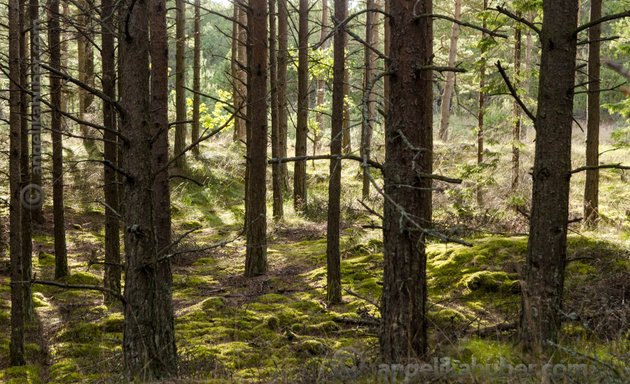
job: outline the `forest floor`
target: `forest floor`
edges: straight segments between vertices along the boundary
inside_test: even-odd
[[[173,266],[173,294],[181,378],[168,382],[268,383],[374,382],[386,373],[377,365],[379,303],[382,280],[382,243],[380,230],[371,228],[377,222],[357,203],[360,181],[358,165],[350,163],[344,170],[342,249],[343,304],[329,307],[325,302],[325,262],[327,163],[309,164],[309,208],[303,216],[293,213],[290,200],[285,200],[286,219],[280,224],[269,223],[268,252],[269,274],[251,279],[243,278],[245,245],[239,234],[243,218],[242,149],[224,142],[204,149],[201,161],[192,161],[188,174],[204,186],[176,179],[172,183],[174,238],[194,230],[178,244]],[[389,375],[415,382],[540,382],[541,367],[523,373],[509,368],[530,361],[516,347],[520,298],[519,271],[527,250],[526,220],[505,207],[511,202],[527,199],[502,187],[507,176],[495,177],[487,185],[487,210],[474,208],[474,179],[481,174],[506,175],[504,159],[497,155],[498,170],[474,170],[463,156],[475,155],[467,145],[443,146],[437,145],[436,169],[444,174],[473,180],[456,187],[438,185],[435,198],[437,227],[473,243],[473,247],[434,242],[428,245],[429,309],[431,370],[421,374],[412,367]],[[578,223],[571,225],[565,296],[565,326],[553,360],[556,365],[584,364],[589,372],[559,370],[557,382],[627,382],[630,359],[630,230],[627,203],[630,199],[627,175],[612,172],[602,175],[603,226],[598,232],[585,232]],[[122,307],[104,305],[101,292],[33,285],[36,318],[27,333],[27,367],[7,368],[10,316],[8,256],[0,259],[0,383],[122,383]],[[83,163],[70,167],[67,177],[67,235],[71,275],[63,281],[70,284],[102,284],[102,265],[93,262],[103,258],[103,209],[99,202],[100,170]],[[46,214],[46,223],[35,230],[33,269],[39,279],[51,279],[55,273],[50,215]],[[572,217],[579,216],[580,179],[576,179]],[[611,153],[609,161],[630,159],[630,150]],[[376,191],[369,205],[379,211],[378,198]],[[464,365],[474,363],[491,368],[474,370]],[[68,164],[77,159],[70,150],[65,156]],[[532,155],[524,151],[525,164]]]

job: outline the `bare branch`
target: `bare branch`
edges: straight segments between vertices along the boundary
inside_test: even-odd
[[[510,92],[510,93],[517,102],[522,109],[526,114],[534,123],[534,129],[536,126],[536,118],[534,114],[529,110],[522,100],[518,95],[516,90],[512,84],[503,67],[502,66],[500,61],[497,61],[496,65]]]
[[[626,11],[615,14],[604,16],[598,19],[589,22],[580,26],[575,30],[573,34],[574,36],[583,31],[592,27],[603,23],[609,21],[627,17],[630,17],[630,10],[626,10]]]
[[[477,25],[462,21],[446,15],[436,14],[424,14],[416,15],[414,10],[414,18],[420,18],[427,17],[447,20],[459,25],[480,31],[494,37],[503,38],[507,39],[509,37],[506,35]]]
[[[46,285],[50,286],[54,286],[66,289],[75,290],[90,290],[103,292],[113,296],[126,305],[126,301],[123,295],[113,290],[109,289],[105,287],[93,285],[83,285],[67,284],[54,281],[40,280],[34,279],[29,282],[32,284]]]
[[[570,172],[572,174],[578,173],[584,171],[602,169],[611,169],[630,170],[630,166],[626,166],[621,164],[622,163],[619,163],[615,164],[604,164],[593,166],[583,166],[575,169]]]
[[[540,37],[542,32],[540,28],[533,23],[526,19],[511,12],[505,8],[501,6],[499,6],[495,8],[496,11],[507,16],[512,19],[525,25],[534,31]]]

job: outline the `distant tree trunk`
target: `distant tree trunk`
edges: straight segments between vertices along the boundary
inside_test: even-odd
[[[446,73],[446,82],[445,84],[441,102],[441,116],[439,134],[439,138],[444,141],[448,141],[451,100],[455,83],[455,73],[450,71]],[[460,27],[458,23],[453,23],[451,34],[448,61],[448,66],[453,68],[456,64],[458,39]],[[455,0],[454,18],[459,21],[461,18],[461,12],[462,0]]]
[[[298,96],[297,119],[296,134],[295,157],[307,156],[308,115],[308,98],[309,94],[308,87],[308,47],[308,13],[309,7],[308,0],[299,0],[298,62]],[[294,207],[296,212],[301,212],[306,208],[307,202],[306,167],[306,160],[294,162]]]
[[[95,86],[94,53],[94,49],[92,44],[93,38],[92,16],[90,12],[93,3],[86,0],[80,0],[80,6],[78,18],[79,28],[77,36],[78,64],[79,80],[85,84],[91,86]],[[80,119],[88,121],[94,120],[89,113],[94,100],[94,94],[79,86],[78,92],[79,96],[79,107]],[[83,139],[83,144],[86,151],[90,157],[96,154],[97,150],[97,146],[94,137],[93,129],[81,123],[80,128]]]
[[[478,114],[477,141],[477,165],[480,169],[484,161],[484,141],[486,98],[485,85],[486,87],[486,77],[487,49],[484,44],[481,49],[480,65],[479,84]],[[484,193],[483,188],[479,183],[476,188],[476,198],[478,207],[480,208],[484,206]],[[487,28],[487,21],[484,16],[482,23],[482,28]],[[486,10],[488,6],[488,0],[484,0],[483,9]],[[486,39],[487,35],[483,31],[481,37],[482,41]]]
[[[589,29],[588,81],[587,131],[586,150],[586,166],[599,166],[599,140],[600,106],[600,50],[601,26],[599,24]],[[586,225],[593,229],[597,226],[598,218],[599,169],[586,170],[586,178],[584,194],[584,216]],[[601,18],[602,10],[602,0],[591,0],[591,11],[590,20],[596,20]]]
[[[122,78],[121,94],[125,95],[121,100],[125,113],[122,117],[121,134],[128,140],[123,155],[123,168],[129,174],[124,179],[122,200],[124,207],[126,268],[125,279],[125,317],[123,335],[123,347],[125,366],[128,377],[142,381],[151,381],[177,375],[177,362],[171,297],[170,278],[162,273],[169,261],[164,253],[159,251],[154,223],[154,159],[151,143],[154,132],[152,125],[155,120],[152,110],[149,57],[149,18],[165,18],[165,9],[154,15],[155,5],[150,8],[145,0],[134,1],[130,0],[123,3],[123,14],[127,15],[126,33],[120,40]],[[157,32],[154,28],[151,34],[153,39],[166,36],[156,36]],[[155,27],[154,20],[150,26]]]
[[[514,118],[512,134],[512,169],[511,188],[512,192],[516,192],[520,184],[520,149],[521,127],[522,122],[521,115],[521,108],[515,100],[513,103]],[[514,64],[514,77],[513,84],[518,88],[521,82],[521,64],[522,42],[522,34],[520,24],[516,23],[515,28]]]
[[[391,77],[390,104],[385,133],[386,153],[384,173],[384,191],[386,195],[384,207],[383,233],[384,237],[384,271],[381,313],[382,325],[380,338],[381,354],[386,363],[400,363],[425,356],[427,348],[426,302],[427,298],[425,236],[421,228],[430,228],[432,211],[431,179],[419,175],[432,173],[432,133],[433,75],[430,69],[417,70],[418,63],[431,66],[433,54],[432,46],[433,38],[432,20],[428,17],[415,19],[414,14],[432,14],[432,1],[426,0],[415,2],[392,0],[390,4],[391,42],[391,68],[396,71]]]
[[[277,0],[269,0],[269,65],[271,108],[271,122],[272,158],[280,157],[280,146],[279,115],[277,54],[276,5]],[[280,165],[275,162],[272,166],[273,213],[273,217],[275,221],[280,221],[283,217],[283,202],[282,183],[280,171]]]
[[[20,116],[21,120],[21,152],[20,156],[21,176],[21,194],[28,190],[32,191],[33,182],[36,177],[31,171],[31,151],[28,124],[30,119],[32,129],[41,129],[41,120],[34,122],[35,114],[28,115],[28,92],[21,92]],[[29,204],[25,204],[23,199],[21,207],[21,213],[22,269],[24,281],[30,280],[32,273],[32,245],[33,223],[32,218],[36,207]],[[27,14],[32,12],[30,4],[23,2],[21,6],[20,19],[20,24],[23,28],[20,43],[20,55],[21,59],[20,82],[22,87],[26,90],[34,91],[36,87],[39,93],[39,76],[30,78],[32,83],[28,83],[29,64],[27,60],[29,59],[26,31],[30,30],[32,44],[32,23],[28,26],[30,19]],[[23,286],[24,300],[24,315],[27,322],[31,321],[34,317],[31,286],[26,284]],[[31,106],[39,111],[39,98],[31,97]],[[31,72],[35,66],[31,59]],[[37,80],[37,86],[33,80]],[[41,186],[41,177],[39,177],[40,184]]]
[[[562,319],[561,315],[565,265],[571,161],[571,138],[577,38],[574,32],[577,26],[578,1],[574,0],[558,0],[543,2],[542,51],[540,70],[538,105],[536,120],[536,142],[533,175],[533,188],[527,260],[522,273],[522,298],[521,339],[524,349],[539,354],[548,348],[548,341],[557,341]]]
[[[341,187],[341,159],[330,159],[330,176],[328,194],[327,247],[327,301],[331,304],[338,304],[342,302],[341,283],[340,256],[340,209]],[[333,97],[331,127],[331,136],[330,155],[342,155],[342,137],[345,93],[344,76],[345,70],[345,50],[347,43],[347,36],[344,28],[340,28],[335,31],[334,46],[333,85]],[[347,18],[347,0],[336,0],[334,8],[336,24]]]
[[[176,0],[176,51],[175,88],[176,94],[175,98],[176,110],[176,119],[174,149],[174,156],[179,156],[174,162],[174,166],[181,170],[186,169],[186,155],[182,154],[186,147],[187,116],[186,109],[186,92],[185,88],[186,76],[186,2],[183,0]]]
[[[10,129],[9,159],[10,189],[10,253],[11,275],[11,317],[10,362],[11,366],[20,366],[25,364],[24,343],[24,280],[22,264],[21,213],[20,185],[21,181],[20,157],[21,151],[20,86],[18,82],[10,81],[9,85],[10,93],[9,97],[10,111],[9,121]],[[22,28],[20,21],[20,0],[9,0],[8,5],[9,45],[9,76],[13,79],[20,79],[20,36]]]
[[[201,14],[200,16],[201,7],[200,0],[195,0],[194,17],[194,46],[193,69],[193,105],[191,131],[191,144],[199,140],[200,130],[200,95],[199,93],[201,89],[200,81],[201,69],[201,28],[200,24]],[[199,159],[200,151],[199,145],[195,145],[192,150],[194,157]]]
[[[52,163],[53,213],[55,264],[55,278],[59,279],[68,275],[67,249],[65,233],[64,195],[63,154],[62,117],[60,111],[64,111],[62,97],[62,82],[59,76],[51,72],[49,76],[52,108],[51,117]],[[60,0],[50,0],[48,7],[48,24],[50,59],[50,66],[61,71],[61,31],[59,19]],[[103,50],[107,49],[106,38],[103,42]],[[107,63],[103,59],[104,68]]]
[[[244,5],[240,5],[235,1],[234,17],[239,21],[234,25],[236,37],[233,43],[234,55],[234,68],[235,72],[234,83],[234,90],[236,97],[235,102],[235,106],[242,108],[235,119],[234,141],[241,142],[246,142],[246,125],[247,107],[246,103],[247,95],[247,73],[245,69],[247,62],[247,47],[246,43],[247,37],[247,31],[245,27],[247,24],[247,16],[245,8],[246,1],[243,1]]]
[[[385,115],[385,119],[387,119],[389,114],[390,104],[390,99],[391,87],[390,76],[385,76],[383,80],[383,107]],[[391,46],[391,25],[389,17],[384,17],[384,34],[384,53],[387,58],[391,57],[390,56]],[[390,1],[384,0],[384,10],[386,14],[390,15]],[[384,71],[388,73],[390,66],[390,60],[386,59],[384,62]]]
[[[31,90],[36,96],[31,99],[31,134],[32,138],[31,149],[32,162],[31,175],[31,184],[36,188],[41,188],[42,184],[41,149],[41,132],[42,128],[41,105],[41,47],[39,7],[39,0],[30,0],[29,12],[30,14],[31,32],[30,36],[31,42],[30,46],[31,56]],[[43,205],[43,201],[37,204],[33,204],[31,211],[31,215],[33,222],[40,224],[44,224],[44,219],[42,209]],[[29,277],[32,269],[31,262],[31,254],[29,253],[27,262]],[[30,296],[30,286],[28,289]],[[27,305],[32,306],[32,302]]]
[[[342,154],[350,154],[352,151],[352,147],[350,125],[350,106],[347,99],[344,99],[343,119],[342,140]],[[348,68],[344,68],[344,95],[349,95],[349,86],[350,80]]]
[[[526,28],[525,49],[524,72],[526,74],[523,83],[523,87],[528,95],[530,94],[531,88],[532,68],[537,66],[537,63],[533,62],[537,55],[532,55],[533,51],[533,47],[532,32],[531,28]],[[527,137],[527,133],[528,127],[530,123],[529,122],[525,124],[522,123],[521,130],[521,140],[524,141]],[[532,21],[535,19],[535,11],[533,11],[527,16],[530,21]]]
[[[248,135],[247,152],[248,181],[247,186],[248,190],[246,203],[247,231],[247,246],[245,275],[251,277],[267,272],[266,211],[267,130],[268,132],[267,115],[267,66],[268,62],[267,35],[267,0],[250,0],[248,14],[248,46],[251,51],[248,57],[248,118],[251,127]]]
[[[279,157],[287,157],[288,128],[287,91],[287,76],[288,54],[288,17],[287,0],[278,0],[278,39],[277,88],[278,105]],[[286,163],[280,163],[279,168],[280,177],[282,184],[282,188],[284,192],[289,190],[288,168]]]
[[[320,41],[322,51],[329,47],[329,39],[326,38],[330,30],[328,22],[329,22],[329,13],[328,0],[321,0],[322,12],[321,19]],[[320,151],[321,147],[321,140],[323,136],[325,114],[319,110],[316,114],[316,120],[318,128],[316,132],[314,132],[313,153],[314,155]],[[316,104],[318,109],[322,109],[325,102],[326,84],[326,76],[322,75],[316,82]]]
[[[374,76],[376,60],[376,55],[369,47],[364,47],[364,95],[363,100],[367,102],[366,111],[366,115],[362,116],[361,149],[361,158],[369,158],[371,147],[371,141],[373,129],[372,125],[374,117],[375,101],[370,89]],[[366,15],[366,25],[365,40],[368,45],[373,46],[375,42],[378,31],[376,23],[376,13],[369,11]],[[370,190],[369,169],[365,168],[363,170],[362,199],[369,199]],[[367,0],[366,9],[375,9],[375,0]]]
[[[117,176],[113,168],[105,164],[104,171],[105,223],[105,251],[104,286],[109,289],[120,294],[121,290],[120,226],[119,219],[119,206]],[[114,42],[115,29],[112,17],[102,18],[102,47],[101,51],[102,73],[102,87],[105,94],[112,99],[116,98],[115,88],[116,84],[115,41]],[[112,131],[104,131],[103,135],[104,143],[104,159],[106,163],[113,165],[117,164],[117,136],[113,131],[116,130],[116,115],[112,104],[107,101],[103,101],[103,124]],[[102,15],[111,15],[114,11],[112,0],[101,0]],[[105,294],[105,303],[114,304],[118,300],[113,295]]]

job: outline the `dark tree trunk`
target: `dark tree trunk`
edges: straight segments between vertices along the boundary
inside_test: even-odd
[[[600,60],[600,51],[601,25],[597,25],[589,29],[589,39],[588,76],[589,83],[588,88],[587,125],[586,156],[586,166],[599,166],[599,135],[600,113],[600,69],[601,65]],[[585,223],[592,228],[597,227],[598,217],[599,169],[586,170],[586,177],[584,197],[584,213]],[[590,20],[596,20],[601,18],[602,10],[602,0],[591,0],[591,11]]]
[[[350,110],[348,102],[344,102],[343,117],[342,140],[342,151],[344,155],[350,154],[352,151],[352,147],[350,125]],[[344,71],[344,77],[343,75],[344,83],[344,94],[349,94],[349,85],[350,81],[349,72],[346,67]]]
[[[154,183],[154,159],[151,143],[154,131],[152,126],[155,120],[152,110],[149,61],[149,13],[154,18],[165,19],[164,3],[152,5],[150,10],[145,0],[130,1],[123,4],[127,22],[126,30],[120,41],[122,58],[121,69],[123,74],[121,81],[122,106],[126,112],[122,118],[121,133],[128,140],[123,151],[123,167],[129,175],[124,179],[122,200],[124,207],[126,268],[125,275],[125,318],[123,334],[123,347],[125,368],[129,378],[152,381],[177,374],[177,356],[175,343],[170,278],[162,273],[169,261],[158,251],[157,236],[154,225],[154,198],[152,190]],[[158,17],[154,13],[155,6],[162,7]],[[157,39],[157,32],[154,27],[150,37]],[[154,20],[150,26],[156,26]]]
[[[414,11],[419,14],[432,14],[432,1],[424,0],[417,3],[399,0],[394,0],[390,2],[391,47],[390,51],[391,67],[395,72],[391,77],[390,103],[386,131],[386,157],[384,169],[385,197],[383,229],[384,241],[384,273],[382,303],[382,326],[380,340],[382,357],[387,362],[401,363],[407,360],[424,356],[427,349],[426,296],[426,259],[423,229],[431,226],[432,203],[431,198],[431,179],[419,176],[419,173],[432,174],[432,101],[432,70],[419,70],[417,65],[430,66],[433,58],[432,45],[433,35],[431,18],[413,18]]]
[[[512,166],[511,189],[514,193],[517,190],[520,184],[520,149],[521,127],[522,122],[521,115],[521,108],[516,101],[513,102],[514,120],[512,134],[512,139],[513,143],[512,148]],[[515,25],[514,67],[514,83],[515,87],[519,88],[521,81],[521,64],[522,42],[522,36],[520,24]]]
[[[64,197],[63,152],[62,117],[60,111],[64,111],[62,99],[62,82],[59,76],[51,72],[49,77],[51,92],[51,103],[53,107],[51,113],[52,166],[53,210],[53,222],[55,261],[55,278],[59,279],[68,275],[67,249],[65,231]],[[50,66],[61,71],[61,31],[59,19],[60,4],[58,0],[50,0],[48,8],[48,22],[50,61]],[[105,39],[102,49],[106,49]]]
[[[194,143],[199,140],[200,130],[200,93],[201,57],[201,32],[200,28],[201,14],[200,15],[201,7],[200,0],[195,0],[194,15],[194,36],[193,69],[193,105],[191,131],[191,142]],[[191,150],[196,158],[199,158],[200,152],[199,145],[195,145]]]
[[[327,231],[327,299],[330,304],[337,304],[342,302],[341,285],[340,254],[340,208],[341,186],[341,159],[331,159],[330,166]],[[344,83],[345,63],[345,48],[347,44],[347,36],[344,28],[340,28],[335,32],[334,45],[333,86],[333,97],[331,127],[331,136],[330,155],[341,155],[345,89]],[[347,18],[347,0],[336,0],[334,8],[335,19],[339,22]]]
[[[288,128],[287,91],[288,42],[288,17],[287,0],[278,0],[278,39],[277,88],[278,105],[279,157],[287,157]],[[286,163],[281,163],[279,166],[280,180],[281,178],[283,192],[289,191],[288,167]]]
[[[10,363],[13,366],[25,365],[24,344],[24,280],[22,262],[21,215],[21,201],[20,197],[21,175],[20,157],[21,151],[20,86],[19,82],[11,81],[9,86],[10,90],[10,114],[9,118],[10,128],[9,166],[10,182],[10,250],[11,278],[11,316]],[[8,7],[9,41],[9,76],[13,79],[20,79],[20,36],[22,27],[20,23],[20,0],[9,0]]]
[[[181,170],[186,169],[186,155],[183,153],[186,147],[187,116],[186,109],[186,92],[185,88],[186,76],[186,60],[185,56],[186,50],[186,4],[184,0],[176,0],[176,56],[175,85],[176,97],[175,95],[176,113],[175,140],[174,145],[174,156],[177,157],[174,163],[175,167]]]
[[[22,197],[21,213],[22,269],[25,282],[32,277],[32,253],[33,217],[38,206],[42,202],[32,201],[36,204],[25,203],[24,196],[25,190],[34,192],[35,168],[31,174],[31,150],[29,137],[31,133],[28,128],[29,116],[32,130],[38,129],[41,133],[41,120],[35,121],[35,113],[28,114],[28,92],[21,92],[21,103],[20,107],[21,129],[21,183]],[[20,78],[21,88],[35,92],[36,87],[39,95],[39,75],[31,77],[31,84],[27,83],[29,70],[26,30],[30,30],[31,44],[33,35],[32,30],[28,25],[30,20],[27,16],[27,9],[32,16],[32,5],[24,2],[21,6],[20,19],[20,24],[23,28],[21,35],[20,48],[21,65]],[[32,290],[30,285],[23,285],[24,297],[24,315],[27,322],[31,321],[34,317],[32,297]],[[37,109],[37,117],[40,117],[39,110],[39,97],[32,96],[31,101],[32,110]],[[35,66],[31,60],[31,72]],[[41,186],[41,177],[39,177],[40,182],[37,186]],[[29,201],[34,195],[29,194]],[[41,167],[37,170],[41,172]]]
[[[119,205],[117,175],[113,168],[105,164],[104,171],[105,222],[105,251],[104,286],[109,289],[120,294],[121,290],[120,225],[119,220]],[[116,77],[115,46],[114,42],[115,28],[112,18],[102,18],[102,47],[101,51],[102,73],[102,86],[104,94],[112,99],[116,99]],[[113,132],[116,128],[116,116],[114,108],[108,101],[103,101],[103,125],[113,131],[104,131],[103,135],[104,143],[104,158],[105,162],[112,165],[117,164],[117,136]],[[113,0],[101,0],[102,15],[111,15],[114,11]],[[105,294],[105,303],[114,304],[117,299],[109,294]]]
[[[565,265],[571,160],[571,138],[577,38],[574,33],[577,26],[578,2],[573,0],[544,1],[543,8],[544,14],[541,39],[542,45],[539,86],[538,107],[536,118],[536,142],[533,175],[533,188],[527,261],[524,267],[522,279],[523,309],[521,323],[521,339],[525,350],[538,354],[549,348],[548,343],[557,341],[560,328]]]
[[[391,50],[391,25],[387,16],[384,19],[383,32],[383,38],[384,42],[383,47],[385,56],[389,58]],[[389,114],[391,86],[390,76],[385,76],[383,80],[383,109],[385,113],[385,120]],[[384,0],[384,10],[386,14],[390,14],[390,1]],[[388,72],[390,67],[390,60],[384,60],[384,68],[385,72]]]
[[[455,72],[450,71],[446,73],[446,81],[441,102],[441,116],[439,132],[439,138],[444,141],[448,141],[449,131],[450,112],[451,106],[451,100],[454,89],[455,81]],[[456,63],[457,53],[457,47],[460,27],[458,23],[453,23],[450,40],[450,46],[448,60],[448,67],[454,67]],[[461,20],[461,12],[462,0],[455,0],[454,13],[455,20]]]
[[[267,66],[268,62],[267,35],[267,0],[250,0],[248,14],[248,44],[251,53],[248,57],[249,74],[248,79],[248,120],[250,121],[247,148],[247,163],[248,173],[246,209],[247,225],[247,248],[245,272],[245,276],[255,276],[267,272],[266,213],[266,180],[267,158],[267,136],[268,132],[267,115]]]
[[[365,159],[370,157],[371,143],[373,129],[375,104],[375,100],[371,89],[374,77],[376,61],[376,54],[366,46],[364,49],[364,94],[363,99],[366,104],[364,114],[362,118],[361,147],[361,157]],[[376,13],[369,11],[366,15],[366,25],[365,40],[368,45],[374,46],[378,32],[376,25]],[[362,198],[365,199],[369,198],[370,189],[369,168],[363,168]],[[374,9],[376,4],[374,0],[367,0],[366,9]]]
[[[278,96],[277,53],[276,6],[277,0],[269,0],[269,65],[271,108],[271,123],[272,157],[277,159],[280,155],[279,109]],[[275,221],[280,221],[283,217],[283,201],[282,182],[279,163],[273,163],[272,168],[273,211],[273,217]]]
[[[308,15],[309,7],[308,0],[299,0],[298,62],[298,95],[297,118],[296,134],[295,157],[307,156],[308,115],[309,102],[308,98],[309,94],[308,87],[308,47]],[[294,207],[296,212],[301,212],[306,208],[307,202],[306,167],[306,160],[294,162]]]

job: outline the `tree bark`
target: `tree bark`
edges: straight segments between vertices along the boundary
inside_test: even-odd
[[[122,106],[125,112],[122,118],[121,132],[128,140],[123,152],[122,166],[130,176],[124,178],[122,202],[124,206],[126,271],[125,276],[125,317],[123,333],[123,349],[126,373],[129,379],[148,381],[174,376],[177,372],[177,356],[175,342],[170,282],[170,276],[164,276],[163,269],[168,261],[160,260],[157,236],[154,224],[154,198],[152,190],[154,183],[153,167],[154,161],[151,144],[154,131],[151,125],[154,121],[152,109],[149,58],[149,16],[157,6],[165,7],[165,3],[155,4],[149,9],[146,0],[128,0],[123,3],[123,13],[126,17],[127,23],[124,34],[120,40],[122,58],[121,69],[123,74],[121,81]],[[165,9],[158,14],[161,19],[165,19]],[[153,28],[151,35],[155,40],[157,32]]]
[[[309,92],[308,87],[308,33],[308,11],[309,9],[308,0],[299,0],[298,57],[298,95],[297,118],[296,134],[295,157],[307,155],[308,115],[308,110],[309,106],[308,101]],[[306,208],[307,202],[306,167],[306,161],[299,161],[294,163],[294,207],[296,212],[302,212]]]
[[[376,59],[376,55],[369,47],[364,47],[364,86],[363,84],[364,93],[363,100],[367,102],[365,114],[362,118],[361,147],[361,156],[369,159],[370,153],[374,119],[375,101],[370,88],[374,78]],[[371,46],[375,44],[376,38],[378,31],[376,23],[376,13],[369,11],[366,15],[365,43]],[[370,189],[369,168],[363,168],[362,197],[364,200],[369,198]],[[374,9],[376,5],[375,0],[368,0],[366,4],[366,9]]]
[[[520,184],[520,145],[522,120],[521,115],[521,108],[518,103],[514,100],[513,105],[514,120],[512,130],[512,164],[511,187],[512,192],[516,192]],[[522,35],[520,23],[516,23],[515,27],[514,66],[514,75],[513,84],[518,89],[521,82],[521,64],[522,42]]]
[[[348,101],[344,100],[343,118],[342,141],[342,150],[343,154],[350,154],[352,151],[352,144],[350,126],[350,107]],[[349,94],[349,85],[350,81],[349,72],[346,67],[344,70],[344,94],[347,95]]]
[[[51,92],[51,103],[53,107],[51,114],[52,165],[53,211],[53,225],[55,260],[55,279],[59,279],[68,275],[67,249],[65,231],[64,194],[63,151],[62,118],[60,111],[65,111],[63,103],[62,90],[62,79],[51,71],[49,77]],[[48,7],[48,24],[50,59],[50,67],[61,70],[62,66],[61,59],[61,29],[59,20],[60,4],[59,0],[50,0]],[[104,39],[103,50],[107,47]],[[103,65],[107,65],[104,60]]]
[[[538,354],[549,348],[548,341],[557,341],[562,319],[561,315],[565,265],[571,161],[571,148],[572,118],[577,39],[574,32],[577,27],[578,1],[573,0],[560,0],[543,3],[542,50],[539,85],[538,108],[536,119],[536,143],[533,174],[533,188],[527,260],[522,273],[522,299],[521,340],[525,350]]]
[[[331,304],[338,304],[342,302],[341,285],[340,254],[340,209],[341,187],[341,169],[342,165],[341,158],[330,160],[330,176],[328,194],[327,247],[327,301]],[[342,137],[344,110],[345,88],[344,82],[345,66],[345,50],[347,43],[347,36],[344,28],[338,28],[335,33],[334,42],[333,87],[333,95],[331,129],[331,138],[330,151],[331,155],[342,155]],[[338,23],[347,18],[347,0],[336,0],[334,8],[335,19]]]
[[[175,138],[174,145],[174,156],[179,156],[174,162],[174,166],[181,170],[186,169],[186,155],[182,153],[186,147],[186,134],[187,128],[186,98],[185,82],[186,82],[186,2],[183,0],[176,0],[176,54],[175,85],[176,97],[175,95],[176,113]]]
[[[104,174],[105,224],[105,250],[104,287],[120,295],[121,291],[121,276],[120,235],[118,185],[116,172],[109,166],[105,165],[103,170]],[[102,66],[102,83],[103,93],[112,99],[116,99],[116,79],[115,44],[114,38],[115,34],[115,27],[111,17],[106,17],[101,20],[102,38],[101,60]],[[104,144],[104,161],[110,164],[117,164],[117,143],[117,136],[112,132],[106,130],[103,134]],[[103,125],[115,131],[117,117],[113,106],[107,101],[103,101]],[[114,11],[112,0],[101,0],[102,15],[111,15]],[[118,299],[110,294],[104,294],[106,304],[116,304]]]
[[[268,63],[267,34],[267,0],[250,0],[248,12],[248,46],[250,50],[248,57],[248,113],[249,127],[247,149],[247,162],[248,172],[246,209],[247,227],[247,245],[245,275],[249,277],[263,274],[267,271],[266,212],[266,196],[267,140],[268,129],[267,118],[267,67]]]
[[[278,66],[277,71],[278,81],[277,79],[278,104],[279,156],[283,157],[287,157],[288,128],[287,91],[287,77],[288,55],[288,17],[287,0],[278,0]],[[289,188],[288,167],[286,163],[282,163],[279,168],[280,178],[281,179],[283,192],[287,192]]]
[[[21,181],[20,157],[21,153],[21,122],[20,115],[21,93],[19,81],[20,77],[20,37],[22,26],[20,22],[20,0],[9,0],[8,7],[9,41],[9,77],[15,81],[10,81],[9,85],[10,93],[9,97],[10,111],[9,119],[10,127],[9,162],[10,186],[10,253],[11,275],[11,331],[9,351],[10,355],[10,365],[15,366],[25,365],[24,342],[24,282],[22,262],[21,215],[20,185]]]
[[[276,6],[277,0],[269,0],[269,65],[271,109],[271,123],[272,157],[278,157],[280,153],[279,109],[278,90],[277,30],[276,27]],[[273,163],[272,168],[273,211],[273,219],[277,222],[283,219],[283,203],[282,182],[279,163]]]
[[[191,142],[195,142],[198,141],[200,132],[200,95],[201,87],[200,83],[201,67],[201,16],[200,12],[201,8],[200,0],[195,0],[194,15],[194,35],[193,80],[193,105],[191,131]],[[200,151],[199,145],[195,145],[192,149],[193,155],[199,159]]]
[[[601,25],[599,24],[589,29],[589,36],[588,77],[587,126],[586,153],[586,166],[595,166],[599,165],[599,135],[600,113],[600,72],[601,66],[600,51]],[[597,169],[586,170],[586,178],[584,196],[584,212],[585,224],[591,228],[596,228],[598,221],[599,170]],[[591,0],[591,11],[590,20],[596,20],[602,17],[602,0]]]
[[[446,73],[446,81],[441,102],[441,116],[439,134],[439,138],[444,141],[448,141],[451,102],[455,81],[455,72],[450,71]],[[451,34],[448,62],[448,67],[454,67],[456,64],[458,39],[460,27],[458,23],[453,23]],[[461,12],[462,0],[455,0],[454,18],[459,21],[461,18]]]
[[[233,46],[235,58],[233,62],[235,74],[234,77],[235,106],[242,108],[235,119],[234,141],[246,143],[246,125],[247,107],[246,103],[247,95],[247,74],[244,69],[247,65],[247,47],[246,43],[247,37],[247,31],[245,27],[247,24],[247,15],[244,6],[239,2],[235,2],[234,16],[240,23],[235,23],[234,30],[236,37]],[[246,6],[246,1],[242,1],[244,2]]]
[[[384,45],[384,53],[387,58],[390,58],[391,46],[391,21],[389,17],[385,17],[384,20],[383,32],[384,38],[383,37]],[[390,101],[391,87],[390,76],[385,76],[383,80],[383,107],[385,114],[385,118],[386,120],[389,114],[390,104],[389,106]],[[390,1],[384,0],[384,10],[386,14],[390,15]],[[386,59],[384,62],[384,71],[387,72],[390,70],[390,60]]]
[[[28,124],[30,119],[32,130],[39,129],[38,135],[41,135],[41,119],[35,122],[35,114],[29,114],[28,92],[21,92],[21,103],[20,107],[21,121],[21,151],[20,155],[21,171],[21,187],[22,199],[24,199],[25,191],[34,191],[35,171],[34,166],[31,173],[31,166],[36,164],[31,159],[31,151]],[[32,16],[32,4],[24,2],[21,4],[20,19],[20,24],[22,28],[20,44],[20,55],[21,59],[20,68],[20,79],[21,87],[25,90],[30,89],[33,93],[36,87],[39,95],[39,75],[31,77],[31,83],[28,82],[29,64],[29,56],[26,31],[30,31],[32,45],[33,41],[32,25],[30,21]],[[24,281],[30,280],[32,273],[32,249],[33,217],[39,203],[31,205],[22,200],[21,213],[22,269]],[[24,300],[24,318],[29,323],[34,317],[31,286],[26,284],[23,286]],[[37,108],[39,118],[39,97],[32,96],[31,101],[32,108]],[[34,66],[31,55],[30,70],[32,71]],[[38,187],[41,188],[41,177],[40,175]],[[41,166],[37,171],[41,172]]]
[[[383,171],[385,199],[383,227],[384,245],[384,274],[381,312],[383,325],[380,336],[381,355],[386,363],[399,363],[424,356],[427,348],[426,297],[426,257],[423,232],[419,228],[430,228],[432,211],[431,192],[432,179],[419,176],[419,174],[432,174],[432,102],[433,75],[431,69],[418,69],[418,65],[431,66],[433,54],[432,46],[433,34],[431,18],[413,18],[414,11],[419,14],[432,14],[432,1],[424,0],[416,3],[402,0],[391,0],[390,4],[391,42],[390,53],[391,67],[395,72],[391,77],[390,103],[385,133],[386,157]]]

